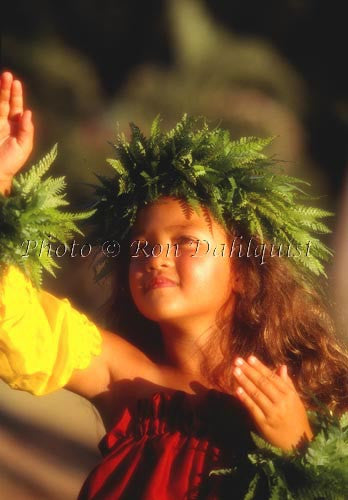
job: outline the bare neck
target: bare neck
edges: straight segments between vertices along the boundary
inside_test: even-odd
[[[168,323],[164,323],[160,324],[163,338],[165,353],[165,364],[175,369],[183,374],[200,376],[200,367],[204,357],[204,348],[214,331],[214,327],[209,323],[203,324],[202,319],[196,320],[190,318],[189,321],[181,320],[180,324]]]

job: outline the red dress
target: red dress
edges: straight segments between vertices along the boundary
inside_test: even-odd
[[[202,398],[177,389],[170,394],[162,391],[155,392],[151,398],[138,399],[135,411],[126,408],[121,417],[99,443],[99,448],[103,457],[101,463],[89,474],[82,487],[78,500],[114,500],[119,499],[140,500],[170,500],[217,499],[224,498],[223,489],[227,478],[215,476],[208,477],[209,470],[230,466],[250,449],[251,444],[250,431],[250,422],[245,411],[234,397],[211,388],[205,392]]]

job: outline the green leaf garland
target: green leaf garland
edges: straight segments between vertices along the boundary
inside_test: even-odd
[[[330,260],[334,253],[315,236],[332,232],[320,219],[335,214],[302,203],[315,198],[298,187],[304,185],[309,186],[309,182],[278,172],[282,168],[263,152],[274,138],[243,137],[232,142],[228,131],[219,128],[209,129],[205,119],[184,115],[174,128],[165,133],[161,131],[159,114],[153,122],[147,139],[137,126],[131,122],[131,137],[129,143],[123,134],[119,134],[113,146],[116,158],[106,160],[114,171],[114,176],[107,178],[96,175],[101,184],[95,186],[96,206],[97,210],[91,221],[95,228],[91,237],[100,243],[106,240],[115,240],[121,243],[132,227],[138,210],[163,195],[184,199],[194,211],[200,202],[209,207],[216,218],[225,228],[238,224],[247,236],[258,237],[262,243],[266,239],[272,243],[291,243],[294,247],[311,241],[310,256],[296,256],[290,261],[310,280],[313,276],[326,275],[323,263]]]

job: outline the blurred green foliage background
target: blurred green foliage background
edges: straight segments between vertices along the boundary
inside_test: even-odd
[[[288,168],[312,169],[311,175],[324,183],[324,191],[332,198],[338,194],[347,160],[347,145],[346,136],[348,116],[347,77],[345,70],[345,29],[342,3],[305,0],[286,0],[282,2],[269,2],[193,0],[149,0],[145,2],[126,0],[96,2],[79,0],[54,2],[19,0],[8,5],[9,12],[3,23],[2,66],[11,70],[25,82],[28,102],[33,109],[37,124],[37,156],[58,140],[60,147],[59,168],[77,182],[104,167],[103,157],[111,152],[106,140],[112,140],[117,121],[124,130],[131,119],[146,129],[155,114],[160,111],[168,125],[176,121],[184,111],[205,114],[212,119],[219,119],[236,136],[245,133],[275,134],[280,137],[274,151],[295,164]]]

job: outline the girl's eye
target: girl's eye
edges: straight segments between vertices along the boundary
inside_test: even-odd
[[[197,242],[197,240],[196,238],[183,236],[184,237],[180,237],[178,241],[179,243],[184,244],[192,245]]]

